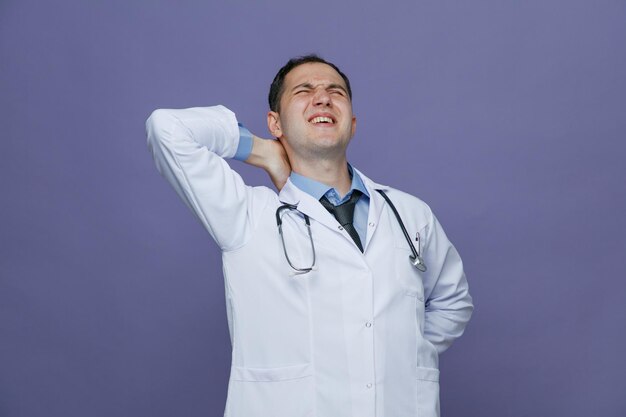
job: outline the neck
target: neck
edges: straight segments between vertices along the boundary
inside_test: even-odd
[[[336,189],[339,194],[343,197],[349,191],[352,182],[349,174],[347,162],[345,155],[338,161],[325,160],[305,161],[292,162],[292,170],[299,174],[330,186]]]

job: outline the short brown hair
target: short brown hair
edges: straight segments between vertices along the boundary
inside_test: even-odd
[[[270,110],[277,112],[280,112],[280,100],[284,90],[284,79],[289,72],[298,66],[308,63],[322,63],[330,66],[341,76],[345,83],[349,97],[352,101],[352,93],[348,77],[334,64],[327,61],[315,54],[309,54],[303,56],[292,58],[278,71],[270,87],[268,99]]]

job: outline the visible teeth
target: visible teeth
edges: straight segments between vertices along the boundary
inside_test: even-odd
[[[333,123],[333,120],[329,117],[316,117],[311,120],[311,123],[315,124],[318,123]]]

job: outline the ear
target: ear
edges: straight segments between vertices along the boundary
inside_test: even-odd
[[[356,116],[353,115],[352,117],[351,128],[351,137],[353,137],[356,131]]]
[[[268,128],[271,134],[276,138],[281,138],[283,134],[280,123],[279,113],[273,111],[269,111],[267,116],[267,120]]]

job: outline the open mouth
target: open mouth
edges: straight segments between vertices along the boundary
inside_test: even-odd
[[[317,116],[310,119],[309,122],[313,124],[334,124],[335,122],[336,121],[332,118],[327,116]]]

